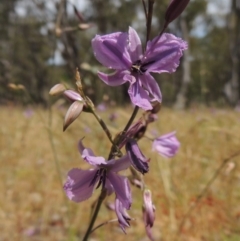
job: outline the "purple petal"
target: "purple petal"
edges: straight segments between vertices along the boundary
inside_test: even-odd
[[[131,163],[129,159],[128,155],[126,155],[121,158],[116,160],[114,159],[107,162],[107,165],[112,172],[117,172],[127,169],[130,165],[131,167]]]
[[[151,110],[152,108],[152,106],[150,102],[150,98],[146,90],[143,89],[139,82],[140,81],[134,82],[136,83],[131,84],[128,90],[129,95],[132,103],[137,106],[145,110]]]
[[[148,73],[144,73],[146,74],[139,76],[144,87],[153,97],[154,98],[150,101],[156,101],[161,102],[162,100],[162,95],[158,84],[154,78]]]
[[[105,187],[107,191],[107,195],[111,195],[114,191],[114,189],[112,185],[108,179],[106,179],[105,186],[103,187]]]
[[[160,38],[158,37],[154,38],[152,41],[148,41],[147,45],[147,49],[143,59],[143,63],[142,68],[146,69],[147,71],[152,72],[161,73],[166,72],[170,73],[175,72],[176,69],[179,65],[179,61],[183,54],[183,51],[187,49],[187,43],[181,39],[171,34],[163,34]]]
[[[128,140],[125,146],[126,148],[127,153],[132,164],[135,169],[143,174],[147,173],[149,169],[148,160],[142,153],[138,146],[137,142],[136,141],[132,139],[133,140]]]
[[[170,158],[174,156],[177,152],[180,146],[180,142],[177,140],[176,135],[175,137],[176,132],[171,132],[171,133],[164,135],[163,135],[158,138],[154,140],[153,145],[153,150],[155,150],[161,155],[164,157]]]
[[[90,198],[94,190],[94,185],[90,185],[91,182],[94,178],[96,174],[97,170],[83,170],[75,168],[71,169],[68,173],[68,177],[66,182],[64,185],[64,189],[68,198],[76,202],[80,202]],[[98,181],[97,179],[96,182]]]
[[[116,173],[110,171],[109,173],[108,171],[107,177],[112,185],[115,191],[117,197],[122,203],[124,208],[129,209],[131,205],[132,201],[130,186],[127,178],[116,174]]]
[[[83,101],[83,99],[80,95],[80,94],[75,91],[71,90],[66,90],[63,92],[64,96],[65,96],[71,101]]]
[[[83,105],[83,103],[78,101],[74,101],[70,106],[65,116],[63,126],[63,131],[65,131],[68,127],[71,124],[76,120],[82,111],[84,103]]]
[[[121,228],[124,233],[126,234],[125,228],[128,227],[130,227],[129,221],[131,220],[130,216],[127,213],[124,207],[123,206],[122,202],[117,198],[116,197],[115,204],[115,211],[118,218],[118,221]]]
[[[98,75],[101,80],[108,85],[113,86],[118,86],[124,84],[128,80],[124,79],[124,77],[126,74],[130,74],[130,72],[128,71],[118,71],[112,74],[107,74],[100,72],[98,72]]]
[[[105,159],[103,157],[95,156],[93,152],[90,148],[85,148],[82,142],[82,139],[81,139],[78,144],[78,148],[80,153],[81,153],[82,158],[91,165],[94,166],[105,165],[106,163]]]
[[[132,62],[133,63],[141,59],[142,57],[142,48],[141,41],[136,31],[131,27],[129,27],[129,29],[128,33],[129,37],[128,48],[129,52]]]
[[[117,33],[108,34],[103,36],[96,35],[96,36],[92,41],[92,46],[94,53],[95,56],[98,61],[105,66],[111,69],[121,70],[122,69],[128,69],[131,65],[131,63],[129,55],[126,48],[127,46],[128,37],[128,33],[117,32]]]

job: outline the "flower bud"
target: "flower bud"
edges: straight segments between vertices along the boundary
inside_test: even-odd
[[[143,217],[145,225],[146,232],[149,239],[153,241],[154,239],[152,235],[151,229],[154,223],[155,217],[155,207],[152,202],[152,199],[151,192],[149,189],[145,189],[143,195]]]
[[[172,0],[167,9],[165,15],[165,20],[167,24],[168,24],[177,18],[184,10],[188,4],[190,0]]]
[[[63,127],[63,131],[65,131],[70,124],[75,120],[77,119],[77,118],[80,114],[83,108],[84,103],[79,101],[76,101],[72,103],[67,112],[65,116]]]
[[[69,100],[74,102],[75,101],[82,101],[83,99],[80,95],[80,94],[75,91],[71,90],[65,90],[63,94],[65,94],[63,95],[69,99]]]
[[[63,84],[57,84],[55,85],[50,89],[49,94],[52,95],[56,95],[60,94],[67,89],[65,87]]]

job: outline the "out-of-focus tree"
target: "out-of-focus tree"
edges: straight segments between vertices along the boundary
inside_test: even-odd
[[[48,98],[48,90],[55,83],[62,81],[74,83],[74,73],[77,66],[80,70],[87,94],[97,103],[108,97],[119,103],[127,103],[129,99],[127,92],[128,85],[111,88],[103,84],[96,74],[98,70],[107,71],[94,57],[91,45],[91,39],[97,34],[106,34],[119,31],[127,31],[129,26],[135,27],[145,45],[145,18],[142,1],[136,0],[127,1],[123,0],[93,0],[85,1],[85,10],[77,1],[57,0],[2,0],[0,6],[0,103],[4,100],[19,100],[15,92],[11,92],[7,87],[9,83],[23,84],[36,102],[41,103],[46,103]],[[177,72],[171,75],[167,74],[154,75],[164,93],[163,103],[172,105],[175,101],[175,107],[183,108],[192,102],[201,102],[209,104],[216,103],[225,104],[226,100],[234,106],[239,98],[239,37],[239,10],[236,6],[237,0],[232,0],[232,12],[221,15],[216,14],[210,17],[206,12],[206,8],[210,2],[205,0],[192,0],[180,17],[171,23],[166,31],[174,34],[182,38],[189,43],[189,49],[185,52]],[[170,0],[164,0],[154,2],[154,12],[151,39],[159,33],[164,22],[164,15]],[[202,36],[198,36],[192,30],[202,25]],[[218,25],[218,21],[229,24]]]
[[[237,6],[237,1],[240,2],[237,0],[232,0],[231,3],[231,12],[229,13],[228,20],[229,45],[231,60],[231,75],[229,80],[225,85],[225,91],[224,91],[227,99],[231,105],[235,105],[238,103],[240,96],[240,48],[239,50],[240,42],[240,9],[239,2]]]

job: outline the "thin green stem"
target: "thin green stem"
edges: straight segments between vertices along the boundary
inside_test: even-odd
[[[146,42],[150,39],[151,26],[152,22],[153,8],[153,7],[155,0],[148,0],[148,6],[147,21],[147,25],[146,23],[147,27]]]
[[[51,131],[52,121],[52,114],[51,107],[49,107],[49,118],[47,131],[48,133],[49,139],[51,146],[54,158],[55,165],[60,185],[62,188],[62,183],[61,172],[58,158],[56,150],[53,139],[52,130]]]
[[[87,230],[83,239],[81,240],[83,241],[87,241],[90,234],[91,234],[93,226],[95,222],[97,217],[102,203],[105,198],[107,193],[106,191],[107,190],[103,188],[98,199],[95,209],[90,222]]]
[[[113,155],[113,154],[116,150],[116,146],[118,149],[118,145],[120,144],[124,137],[127,131],[131,125],[135,118],[138,112],[139,108],[138,106],[135,106],[134,110],[129,120],[124,129],[121,133],[116,139],[116,140],[113,145],[112,144],[111,150],[109,154],[108,160],[112,159]]]
[[[142,0],[142,2],[143,6],[146,19],[147,21],[147,14],[148,16],[147,11],[146,4],[144,0]]]
[[[135,118],[138,112],[139,108],[138,106],[135,106],[134,110],[129,120],[124,129],[122,133],[122,136],[125,135],[125,134],[131,125]]]
[[[114,142],[112,139],[112,136],[104,121],[101,118],[101,117],[97,115],[93,108],[91,109],[93,114],[99,123],[106,134],[108,138],[112,144],[112,145],[115,151],[116,149],[118,153],[119,154],[121,155],[121,152],[118,147]]]

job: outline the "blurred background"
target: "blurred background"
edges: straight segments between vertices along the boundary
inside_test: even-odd
[[[11,83],[24,85],[34,102],[45,106],[49,101],[48,91],[55,83],[62,82],[74,84],[73,79],[75,68],[79,67],[89,96],[96,102],[101,102],[104,94],[108,94],[109,98],[118,104],[128,103],[129,99],[126,93],[127,85],[115,88],[109,88],[100,81],[95,73],[100,69],[105,70],[94,58],[91,46],[91,39],[97,34],[104,34],[119,31],[127,31],[129,26],[134,26],[144,42],[145,30],[145,17],[142,5],[139,0],[103,0],[61,0],[1,0],[0,5],[0,104],[17,103],[27,104],[29,100],[22,93],[11,88]],[[179,68],[173,75],[163,74],[155,76],[164,94],[164,104],[178,108],[184,108],[198,103],[210,106],[235,106],[239,103],[240,85],[240,70],[239,66],[240,50],[240,5],[238,0],[191,0],[188,6],[180,18],[171,23],[167,31],[181,37],[189,43],[189,50],[185,51]],[[169,3],[168,0],[155,1],[151,38],[155,37],[161,29],[164,19],[164,13]]]
[[[76,121],[63,133],[63,120],[70,103],[48,94],[51,87],[60,82],[67,84],[71,88],[75,88],[75,68],[79,68],[86,92],[96,105],[96,110],[105,122],[113,136],[120,132],[126,124],[133,109],[130,103],[126,85],[111,88],[102,83],[97,76],[97,70],[108,71],[94,58],[90,40],[97,34],[104,34],[120,31],[127,32],[129,25],[135,28],[144,43],[145,37],[145,17],[141,0],[0,0],[0,178],[0,241],[80,241],[87,228],[90,215],[89,210],[99,194],[99,189],[95,191],[93,197],[84,202],[77,204],[67,199],[62,187],[71,168],[90,168],[79,155],[77,148],[77,141],[83,137],[85,146],[91,148],[96,155],[107,157],[111,144],[93,115],[82,113]],[[163,104],[157,120],[149,126],[145,137],[140,140],[139,144],[144,155],[150,159],[150,173],[143,176],[148,188],[152,190],[153,200],[156,207],[156,219],[153,229],[153,234],[157,241],[240,241],[240,137],[240,75],[240,0],[190,0],[189,4],[181,16],[169,25],[168,31],[188,41],[189,48],[185,53],[175,74],[155,75],[163,94]],[[122,233],[116,221],[103,226],[91,235],[89,241],[148,241],[142,219],[142,192],[132,185],[133,203],[129,214],[133,219],[126,235]],[[175,130],[182,146],[174,159],[166,160],[152,150],[152,139]],[[159,33],[164,22],[164,15],[170,0],[155,0],[151,39]],[[97,219],[96,225],[116,218],[116,214],[106,208],[106,203],[115,201],[113,195],[106,199]],[[129,176],[131,172],[125,171],[122,175]],[[139,111],[136,121],[143,112]],[[195,209],[189,211],[194,205]]]

